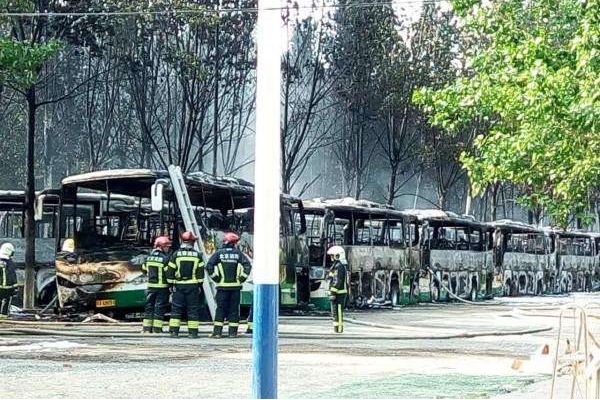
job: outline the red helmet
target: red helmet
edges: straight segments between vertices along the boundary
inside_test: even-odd
[[[223,243],[226,244],[231,244],[236,245],[239,240],[240,239],[238,235],[232,232],[229,232],[225,234],[223,238]]]
[[[158,236],[154,241],[154,247],[157,248],[161,248],[166,247],[171,245],[172,243],[169,237],[167,236]]]
[[[193,232],[189,231],[186,231],[181,234],[181,240],[184,242],[193,242],[197,240],[197,238]]]

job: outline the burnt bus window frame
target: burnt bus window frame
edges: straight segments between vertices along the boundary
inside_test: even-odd
[[[388,216],[388,222],[386,232],[387,239],[387,243],[388,247],[395,249],[403,249],[407,247],[405,236],[405,224],[403,219],[391,219],[390,220]],[[399,227],[400,235],[398,240],[392,237],[392,231],[397,232]],[[393,229],[392,228],[392,224],[394,224]]]

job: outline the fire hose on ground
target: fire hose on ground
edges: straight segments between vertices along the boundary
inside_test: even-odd
[[[283,339],[308,339],[312,340],[319,339],[354,340],[439,340],[496,336],[524,335],[548,331],[554,329],[550,327],[537,327],[521,330],[517,330],[474,332],[467,332],[447,333],[435,335],[393,334],[361,334],[309,333],[294,333],[280,332],[279,337]],[[7,335],[16,336],[20,335],[41,336],[107,338],[141,338],[140,332],[125,332],[118,330],[100,330],[96,329],[92,332],[81,330],[82,325],[72,326],[66,323],[65,329],[51,329],[30,327],[26,325],[22,327],[18,326],[13,326],[5,328],[0,328],[0,335]],[[390,330],[401,331],[399,327],[362,321],[351,318],[345,320],[350,324],[360,325]],[[143,338],[167,338],[167,335],[148,335]],[[1,325],[10,325],[10,321],[5,321]],[[412,326],[413,329],[418,329],[418,326]],[[208,329],[205,333],[209,333]]]

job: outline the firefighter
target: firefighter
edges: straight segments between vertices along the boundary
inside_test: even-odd
[[[211,277],[216,282],[217,290],[216,300],[217,304],[213,333],[209,337],[217,338],[221,338],[225,317],[227,317],[229,327],[228,329],[229,337],[237,337],[240,309],[240,294],[243,282],[248,278],[251,270],[251,265],[248,259],[236,246],[239,240],[239,236],[232,232],[227,232],[223,238],[223,247],[213,254],[207,264],[207,271]]]
[[[169,303],[169,284],[167,280],[167,271],[169,263],[169,250],[172,243],[169,237],[165,236],[158,236],[154,242],[154,248],[142,266],[143,271],[148,275],[148,281],[146,295],[145,311],[143,322],[143,333],[162,333],[163,318]]]
[[[198,338],[198,331],[200,312],[200,298],[202,294],[202,284],[204,280],[204,264],[201,253],[194,249],[194,244],[197,239],[193,232],[187,231],[181,234],[181,247],[172,254],[167,276],[168,280],[172,285],[172,302],[171,317],[169,323],[169,329],[171,337],[178,337],[179,333],[182,313],[185,308],[187,312],[188,333],[191,338]]]
[[[340,246],[334,245],[326,253],[331,257],[332,265],[328,274],[329,289],[334,331],[337,333],[342,333],[344,325],[343,322],[343,311],[348,291],[347,290],[347,263],[344,249]]]
[[[15,251],[14,246],[10,243],[4,243],[0,248],[0,319],[5,319],[9,317],[12,298],[15,293],[17,285],[16,270],[12,258]]]

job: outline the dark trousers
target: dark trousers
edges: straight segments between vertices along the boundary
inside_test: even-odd
[[[12,299],[14,292],[14,288],[4,288],[0,290],[0,318],[8,318],[10,311],[10,307]]]
[[[331,301],[331,309],[333,321],[334,332],[338,333],[342,333],[344,326],[343,318],[344,308],[347,294],[337,294],[335,300]]]
[[[214,334],[221,335],[225,318],[226,317],[228,322],[230,335],[236,335],[239,325],[240,303],[240,289],[218,289],[217,291],[216,300],[217,306],[214,325]]]
[[[202,294],[202,289],[201,284],[182,284],[174,286],[173,290],[171,314],[171,318],[169,322],[170,331],[178,333],[182,314],[184,310],[187,310],[188,332],[197,335],[198,331],[200,311],[200,298]]]
[[[162,331],[163,319],[168,307],[169,301],[169,288],[148,288],[146,291],[146,298],[143,325],[145,331],[151,331],[153,326],[155,331]]]
[[[252,333],[253,329],[253,304],[250,304],[249,315],[248,313],[247,322],[247,331],[248,333]]]

